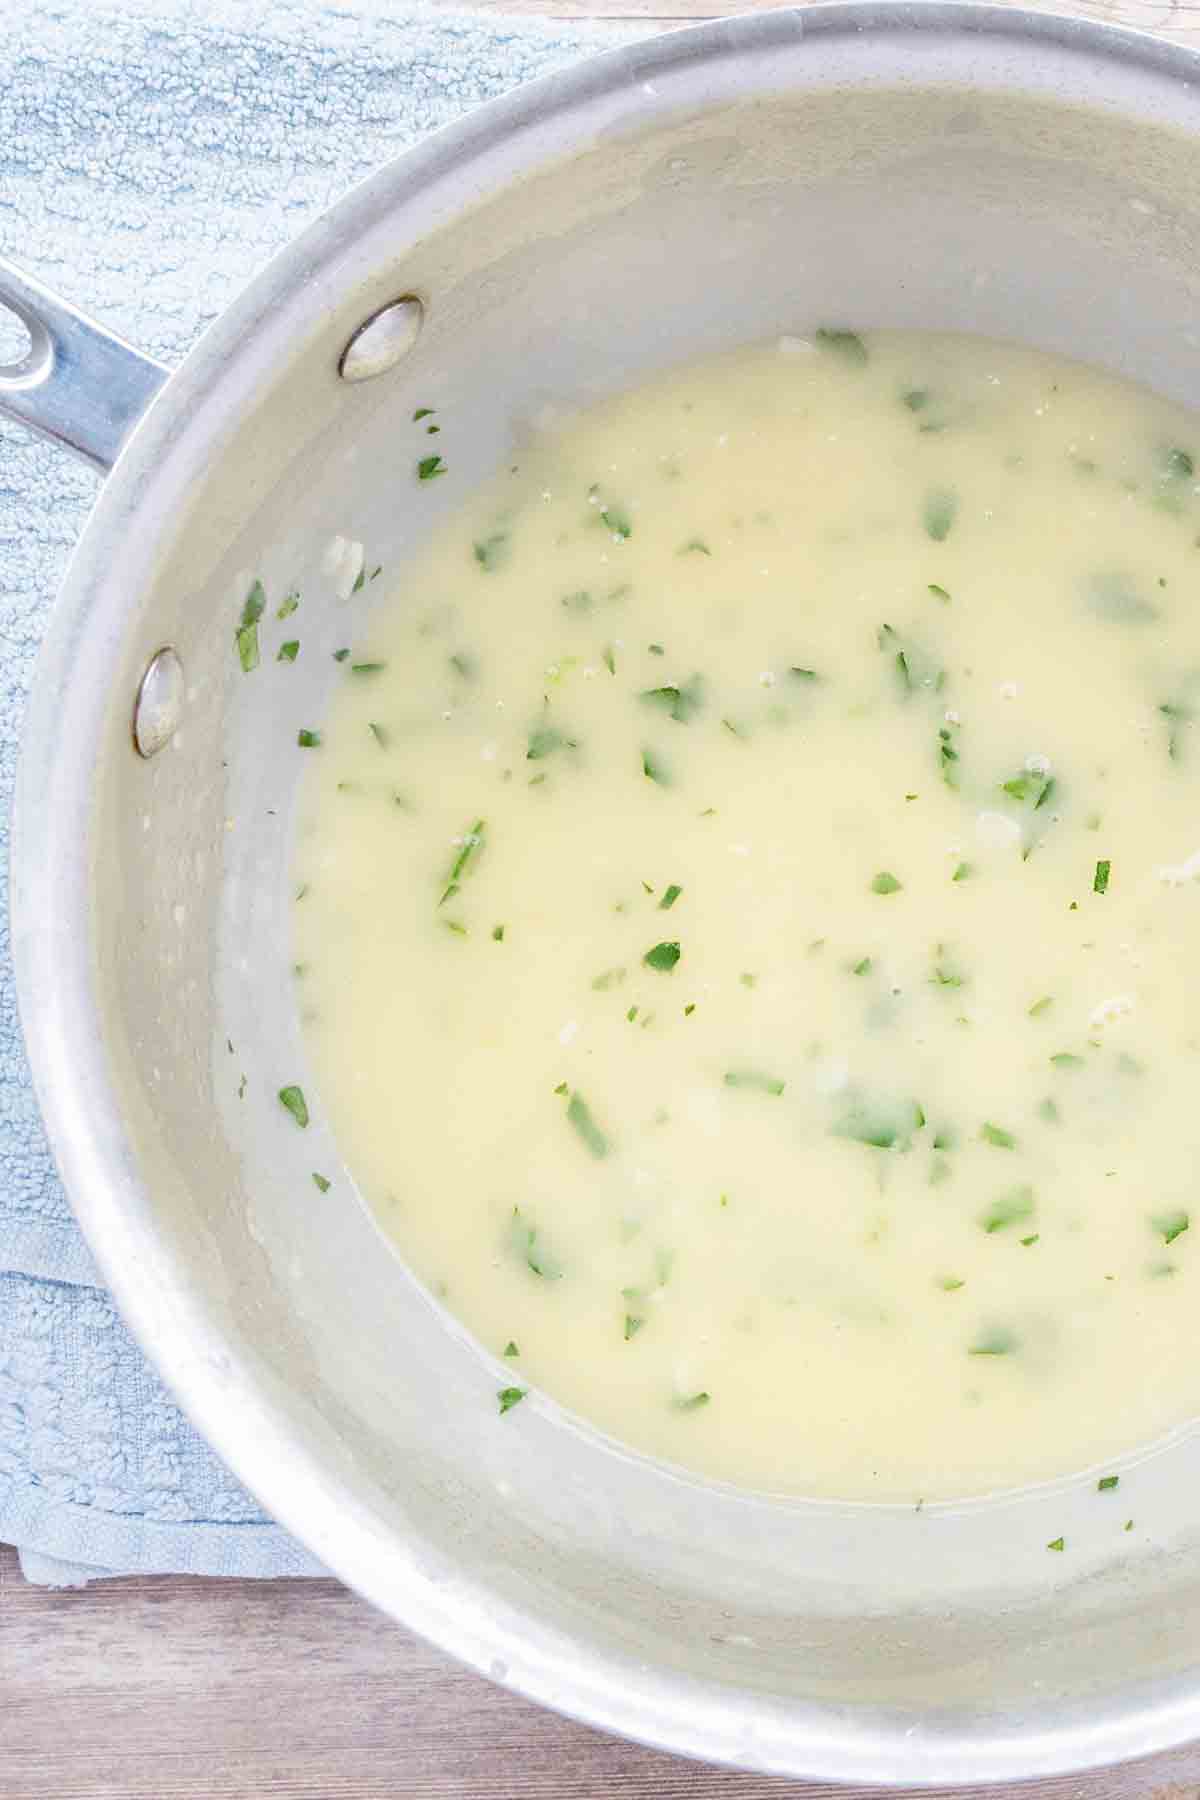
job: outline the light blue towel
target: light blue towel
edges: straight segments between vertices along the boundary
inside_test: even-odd
[[[0,37],[0,243],[6,253],[162,360],[173,364],[261,264],[357,178],[463,110],[614,38],[590,28],[435,14],[370,0],[44,0],[14,11]],[[46,1148],[20,1043],[10,960],[6,894],[0,894],[0,1541],[17,1543],[27,1578],[63,1586],[108,1573],[169,1571],[248,1576],[321,1573],[314,1560],[266,1517],[184,1420],[123,1328],[75,1225]],[[24,702],[46,614],[97,484],[78,463],[0,422],[0,801],[6,886],[7,822]],[[0,326],[0,362],[10,354]]]

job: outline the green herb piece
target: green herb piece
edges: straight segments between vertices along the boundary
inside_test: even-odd
[[[785,1087],[785,1081],[758,1070],[736,1070],[726,1072],[723,1077],[723,1082],[726,1087],[758,1091],[777,1097],[783,1094]]]
[[[969,1346],[968,1354],[975,1357],[988,1356],[1001,1356],[1013,1353],[1018,1347],[1018,1340],[1010,1330],[1002,1327],[997,1327],[986,1331]]]
[[[604,651],[602,659],[611,676],[615,676],[616,670],[614,652],[612,646],[607,646]]]
[[[563,734],[553,727],[543,726],[532,731],[529,736],[526,760],[541,760],[558,750],[569,745],[569,741]]]
[[[418,479],[423,482],[433,479],[446,473],[447,467],[440,454],[435,454],[420,459],[416,465]]]
[[[506,1358],[510,1359],[519,1357],[520,1354],[518,1345],[515,1341],[510,1339],[505,1346],[502,1354]]]
[[[386,728],[376,722],[368,721],[368,729],[381,749],[387,749],[390,739]]]
[[[950,603],[952,598],[951,593],[938,583],[930,583],[928,586],[928,592],[934,597],[939,599],[945,603]]]
[[[695,1003],[690,1003],[684,1006],[683,1012],[685,1017],[690,1017],[696,1009]]]
[[[1034,1197],[1032,1187],[1022,1186],[996,1198],[980,1217],[979,1222],[985,1233],[993,1234],[1031,1217],[1034,1211]]]
[[[1031,1247],[1037,1244],[1040,1240],[1040,1233],[1036,1233],[1020,1238],[1021,1247]]]
[[[1194,460],[1190,453],[1178,447],[1170,447],[1161,454],[1161,469],[1163,477],[1168,480],[1191,479],[1194,473]]]
[[[1132,1518],[1125,1522],[1123,1529],[1127,1532],[1131,1531],[1134,1526],[1134,1522]]]
[[[677,552],[678,556],[696,553],[711,557],[712,553],[708,545],[699,538],[694,538],[681,546]]]
[[[1052,1054],[1049,1060],[1053,1066],[1062,1069],[1071,1069],[1083,1067],[1085,1059],[1077,1054],[1065,1052]]]
[[[658,784],[665,786],[670,785],[670,779],[663,761],[653,752],[645,748],[642,753],[642,769],[644,776]]]
[[[1189,1213],[1185,1210],[1177,1209],[1164,1213],[1154,1215],[1151,1220],[1152,1228],[1157,1235],[1161,1235],[1165,1244],[1169,1245],[1189,1229],[1190,1221]]]
[[[643,965],[659,972],[669,973],[676,967],[681,955],[681,949],[679,941],[669,942],[663,941],[654,946],[642,957]]]
[[[933,1149],[938,1150],[951,1150],[957,1147],[957,1136],[951,1129],[943,1128],[933,1137]]]
[[[1182,745],[1183,726],[1193,723],[1195,715],[1191,708],[1181,703],[1162,703],[1158,709],[1159,713],[1168,719],[1170,723],[1168,735],[1168,754],[1171,760],[1180,760]]]
[[[286,595],[277,610],[276,617],[280,622],[289,617],[298,609],[300,602],[300,595],[296,590]]]
[[[637,1016],[639,1010],[638,1006],[635,1004],[630,1006],[626,1014],[626,1018],[628,1022],[634,1022]]]
[[[1096,864],[1093,885],[1093,891],[1099,895],[1105,894],[1108,888],[1111,865],[1110,860],[1098,860]]]
[[[371,677],[383,671],[387,666],[385,662],[379,661],[366,661],[368,662],[355,663],[351,665],[351,674],[362,677]]]
[[[852,973],[856,976],[862,976],[868,973],[872,966],[873,959],[869,956],[865,956],[852,966]]]
[[[857,333],[846,329],[820,327],[814,334],[818,347],[839,357],[851,367],[865,367],[869,359],[867,347]]]
[[[526,1397],[528,1390],[513,1386],[509,1386],[499,1390],[497,1395],[501,1417],[518,1404]]]
[[[1061,1536],[1047,1543],[1047,1550],[1055,1552],[1063,1552],[1065,1549],[1065,1539]]]
[[[330,1181],[322,1175],[316,1172],[312,1172],[312,1178],[314,1183],[320,1192],[324,1193],[328,1191],[331,1185]]]
[[[953,746],[951,729],[947,726],[942,726],[938,731],[940,772],[946,785],[956,790],[959,785],[959,753]]]
[[[957,882],[969,879],[973,872],[973,865],[967,862],[960,862],[957,866],[952,877],[952,881]]]
[[[626,508],[614,503],[609,503],[600,510],[600,518],[609,531],[617,538],[627,540],[632,534],[632,523]]]
[[[903,1105],[868,1104],[855,1100],[844,1115],[831,1128],[832,1135],[847,1138],[875,1149],[910,1148],[912,1133],[925,1125],[925,1116],[920,1106],[910,1103]]]
[[[365,571],[365,567],[360,567],[352,586],[351,593],[358,593],[364,587],[366,578]]]
[[[607,1156],[610,1147],[608,1138],[595,1122],[586,1103],[577,1091],[572,1093],[567,1108],[567,1118],[593,1156],[599,1159]]]
[[[450,665],[463,680],[473,680],[477,673],[477,666],[474,658],[464,652],[454,652],[448,659]]]
[[[240,625],[244,627],[256,625],[263,615],[266,602],[265,590],[260,579],[255,579],[248,592],[240,618]]]
[[[1146,624],[1159,617],[1159,609],[1140,595],[1126,575],[1118,571],[1106,571],[1093,576],[1089,581],[1087,593],[1088,610],[1106,621],[1122,624]]]
[[[739,976],[739,980],[741,984],[748,989],[752,989],[756,986],[757,978],[755,974],[748,972],[742,972]]]
[[[510,547],[509,532],[502,530],[491,533],[483,539],[475,541],[473,545],[473,555],[476,563],[484,572],[493,572],[504,564],[507,559]]]
[[[646,1322],[643,1317],[626,1313],[624,1317],[623,1337],[626,1342],[630,1341],[643,1326]]]
[[[505,933],[505,925],[499,924],[492,928],[491,936],[492,940],[499,943],[504,941]]]
[[[933,541],[941,542],[947,538],[955,522],[958,509],[958,499],[954,491],[946,488],[934,488],[927,493],[923,506],[922,518],[925,530]]]
[[[299,729],[297,741],[299,746],[307,748],[320,747],[322,740],[320,731],[305,729]]]
[[[1052,997],[1047,995],[1041,997],[1028,1008],[1028,1016],[1037,1017],[1044,1013],[1053,1003]]]
[[[258,633],[258,623],[265,608],[265,591],[260,580],[255,579],[245,600],[235,638],[241,668],[244,673],[249,673],[259,666],[260,659]]]
[[[936,1285],[943,1291],[952,1292],[961,1289],[965,1284],[963,1279],[951,1276],[937,1277]]]
[[[702,693],[702,683],[699,675],[695,675],[687,686],[667,685],[643,691],[640,696],[643,702],[666,712],[675,722],[688,723],[701,705]]]
[[[1052,1098],[1048,1097],[1040,1102],[1038,1109],[1038,1116],[1046,1122],[1055,1123],[1059,1122],[1060,1114],[1058,1106]]]
[[[1097,1484],[1097,1491],[1102,1493],[1116,1490],[1119,1486],[1120,1477],[1117,1475],[1111,1475],[1100,1478]]]
[[[486,831],[486,822],[479,818],[464,835],[447,875],[445,888],[438,903],[440,907],[458,891],[462,879],[473,862],[477,866],[478,858],[484,847]]]
[[[465,937],[469,934],[467,926],[460,921],[448,919],[443,919],[441,922],[447,930],[456,935],[461,937]]]
[[[299,1086],[291,1085],[279,1090],[278,1097],[281,1103],[301,1128],[307,1127],[309,1120],[309,1112],[303,1091]]]
[[[670,910],[684,891],[680,885],[673,883],[668,886],[659,902],[658,910]]]
[[[903,405],[912,412],[918,412],[924,410],[929,404],[932,395],[928,388],[915,388],[906,391],[901,397]]]
[[[290,663],[294,663],[298,656],[300,645],[299,640],[290,640],[280,645],[276,661]]]
[[[627,970],[623,967],[615,967],[602,973],[592,980],[591,986],[594,991],[607,991],[624,981]]]
[[[791,666],[788,672],[794,678],[805,681],[816,681],[820,678],[815,670],[796,666]]]
[[[985,1120],[981,1128],[980,1136],[982,1140],[993,1146],[1010,1150],[1014,1149],[1016,1145],[1016,1139],[1011,1133]]]
[[[508,1246],[525,1264],[532,1274],[542,1279],[555,1280],[562,1278],[562,1270],[556,1259],[548,1253],[539,1241],[539,1230],[525,1220],[518,1207],[514,1206],[508,1234]]]
[[[417,424],[419,420],[431,418],[437,410],[436,406],[419,406],[413,416],[413,425]]]
[[[566,1095],[568,1092],[568,1083],[562,1080],[553,1090],[556,1095]]]
[[[711,1398],[710,1394],[706,1391],[701,1391],[689,1396],[676,1397],[673,1403],[676,1410],[683,1411],[694,1411],[708,1404]]]
[[[884,870],[875,875],[870,884],[870,891],[874,894],[881,896],[887,896],[902,890],[902,884],[891,872]]]
[[[350,653],[349,648],[342,648],[332,653],[333,659],[340,663],[345,662]]]
[[[647,646],[649,653],[658,656],[665,656],[665,647],[659,643],[651,643]]]

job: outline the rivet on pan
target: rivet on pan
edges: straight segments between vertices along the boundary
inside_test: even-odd
[[[178,726],[184,699],[184,674],[181,662],[175,650],[168,646],[159,650],[150,661],[139,685],[133,710],[133,738],[140,756],[148,759],[157,754],[170,740]]]
[[[424,307],[419,299],[410,295],[400,297],[377,311],[361,324],[349,339],[339,362],[339,375],[347,382],[370,380],[392,368],[412,349],[420,332],[424,316]]]

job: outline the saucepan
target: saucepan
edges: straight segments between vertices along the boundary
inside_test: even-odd
[[[1200,1736],[1200,1438],[1186,1430],[1123,1465],[1122,1502],[1137,1531],[1098,1525],[1091,1478],[921,1509],[778,1499],[698,1479],[631,1453],[534,1395],[513,1420],[496,1417],[496,1366],[384,1246],[323,1122],[289,995],[288,872],[299,724],[315,723],[339,670],[325,657],[243,675],[233,642],[248,583],[359,619],[445,512],[510,455],[547,404],[579,406],[682,359],[823,323],[979,332],[1078,356],[1200,406],[1200,59],[1149,37],[984,5],[846,3],[745,17],[618,49],[494,103],[432,138],[357,188],[266,269],[170,376],[13,270],[0,275],[0,292],[30,327],[29,355],[0,374],[0,406],[111,470],[76,553],[51,626],[28,717],[13,840],[14,942],[23,1018],[40,1101],[66,1188],[123,1313],[200,1429],[270,1511],[361,1594],[479,1670],[577,1718],[680,1753],[796,1776],[897,1784],[1012,1779],[1113,1762]],[[444,481],[416,484],[401,426],[419,405],[435,406],[457,449]],[[334,539],[362,544],[389,580],[347,597],[329,568]],[[314,1099],[303,1133],[275,1096],[299,1080]],[[320,1193],[312,1169],[340,1174]]]

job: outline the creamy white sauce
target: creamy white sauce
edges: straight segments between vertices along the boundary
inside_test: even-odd
[[[306,763],[296,857],[295,958],[318,1092],[354,1175],[405,1259],[498,1359],[497,1387],[538,1388],[636,1448],[757,1489],[904,1500],[980,1492],[1104,1462],[1200,1412],[1199,1024],[1194,979],[1200,906],[1200,512],[1197,421],[1087,368],[979,341],[886,335],[795,339],[689,368],[547,436],[453,519],[380,606],[378,586],[350,597],[343,683]],[[454,419],[407,426],[412,461],[437,449],[454,475]]]

